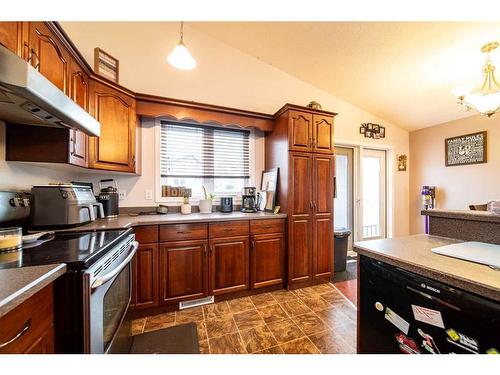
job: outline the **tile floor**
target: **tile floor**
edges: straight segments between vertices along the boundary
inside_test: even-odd
[[[209,305],[137,319],[133,323],[133,333],[137,334],[169,327],[189,322],[197,322],[200,350],[203,354],[244,354],[248,353],[263,354],[317,354],[322,353],[335,354],[339,353],[350,354],[355,353],[356,310],[337,289],[330,284],[323,284],[315,286],[291,291],[283,290],[220,302]]]

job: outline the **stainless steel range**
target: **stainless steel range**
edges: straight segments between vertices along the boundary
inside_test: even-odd
[[[47,240],[25,246],[17,253],[18,257],[0,257],[0,268],[10,268],[49,264],[66,263],[68,272],[54,282],[55,322],[55,348],[57,353],[128,353],[132,341],[131,332],[131,324],[127,317],[127,313],[131,298],[131,263],[138,246],[133,233],[130,229],[89,232],[57,232]],[[2,192],[0,196],[0,226],[12,226],[14,218],[16,225],[20,225],[22,216],[27,214],[25,198],[21,207],[19,194]],[[62,217],[61,213],[54,208],[54,215]],[[28,228],[28,218],[25,217],[25,232]],[[60,223],[49,218],[47,223]],[[89,214],[81,216],[87,222]],[[64,204],[54,207],[67,207]]]

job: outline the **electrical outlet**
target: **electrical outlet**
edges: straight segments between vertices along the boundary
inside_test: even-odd
[[[125,190],[121,190],[121,189],[118,191],[119,195],[119,200],[124,200],[126,197],[126,192]]]
[[[151,190],[145,190],[145,199],[148,200],[152,200],[153,198],[153,191]]]

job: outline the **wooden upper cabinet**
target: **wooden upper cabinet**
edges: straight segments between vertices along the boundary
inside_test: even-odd
[[[227,293],[240,291],[249,289],[249,240],[248,236],[240,236],[238,237],[233,237],[214,239],[210,240],[210,247],[209,290],[209,294],[217,295]]]
[[[90,113],[101,123],[101,130],[100,137],[89,137],[89,167],[91,168],[127,172],[135,172],[135,136],[136,126],[135,99],[124,93],[118,88],[90,79],[90,98],[89,107]]]
[[[310,113],[295,111],[290,111],[289,116],[289,129],[288,133],[289,141],[289,149],[293,151],[310,151],[311,149],[313,130],[313,117]]]
[[[208,276],[208,254],[207,241],[201,240],[195,240],[191,241],[183,241],[160,243],[160,299],[162,304],[168,304],[177,303],[184,300],[189,300],[201,298],[207,296],[208,292],[207,284]]]
[[[0,44],[16,54],[21,55],[22,51],[22,22],[0,22]]]
[[[313,114],[313,132],[312,151],[318,153],[333,154],[334,150],[334,134],[333,117],[328,116],[324,116]]]
[[[28,37],[29,43],[25,42],[26,51],[24,55],[37,70],[57,87],[66,94],[69,92],[68,77],[70,57],[67,51],[57,39],[44,22],[28,22]]]
[[[70,61],[69,94],[70,98],[88,112],[89,108],[89,77],[81,68],[73,58]],[[80,131],[74,130],[70,130],[70,142],[69,146],[70,150],[69,162],[72,164],[84,167],[88,167],[88,136]]]

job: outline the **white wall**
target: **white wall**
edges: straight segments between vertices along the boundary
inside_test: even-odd
[[[93,49],[98,46],[120,60],[120,83],[134,91],[157,95],[239,108],[267,113],[273,113],[286,103],[305,105],[312,100],[320,102],[324,109],[340,113],[335,120],[335,138],[341,140],[393,147],[394,154],[409,154],[409,136],[407,131],[332,95],[204,34],[188,26],[185,30],[185,41],[198,62],[198,67],[192,71],[178,71],[166,63],[166,56],[178,41],[178,23],[159,22],[61,22],[62,26],[88,62],[93,66]],[[119,186],[127,190],[127,197],[122,206],[141,206],[154,205],[153,201],[145,201],[145,189],[154,189],[154,161],[153,148],[154,130],[146,127],[142,135],[142,176],[117,176]],[[406,235],[409,230],[408,198],[409,182],[408,172],[394,173],[394,191],[395,235]],[[386,138],[381,140],[368,140],[359,134],[359,125],[365,122],[379,123],[386,127]],[[257,152],[260,161],[255,164],[263,166],[264,155],[262,149]],[[97,180],[103,177],[85,175],[81,177]],[[20,186],[24,183],[16,180]]]

